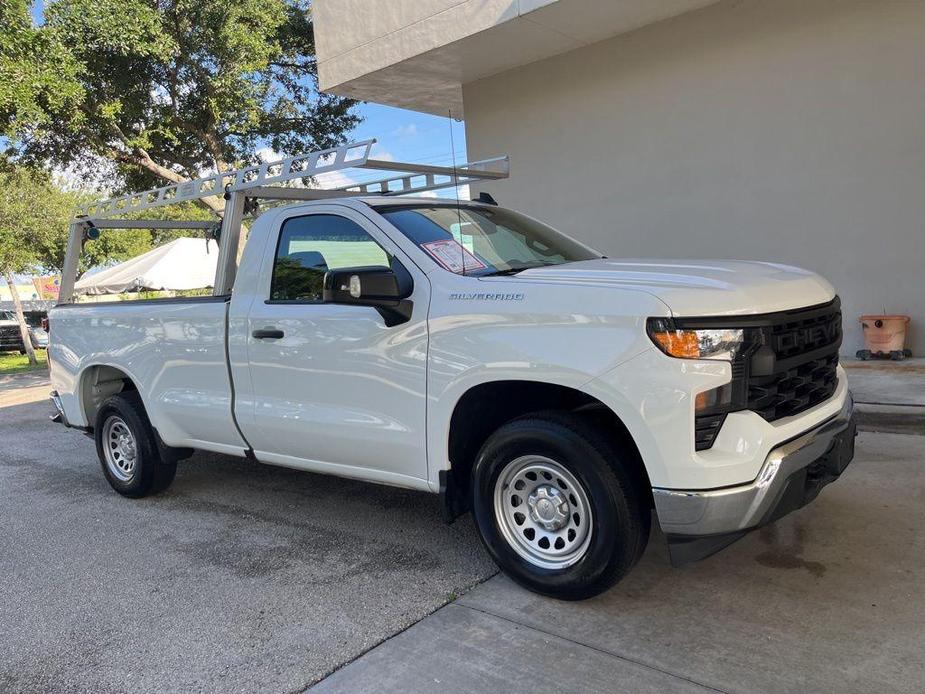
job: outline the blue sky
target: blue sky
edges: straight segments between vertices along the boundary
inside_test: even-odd
[[[353,131],[351,139],[360,140],[375,138],[377,142],[372,153],[373,158],[390,158],[398,161],[452,166],[454,157],[450,133],[451,127],[456,165],[466,162],[465,136],[463,123],[451,120],[447,117],[439,117],[376,104],[360,104],[356,110],[365,120]],[[381,173],[367,172],[351,173],[350,178],[360,182],[382,177]]]
[[[400,161],[441,165],[452,165],[453,151],[450,145],[450,119],[376,104],[359,104],[356,112],[363,117],[363,122],[354,130],[349,139],[354,140],[377,139],[377,145],[373,152],[373,157],[394,159]],[[466,151],[464,127],[462,123],[453,121],[452,125],[455,150],[456,164],[466,162]],[[35,0],[33,7],[33,18],[39,24],[42,20],[43,0]],[[350,177],[358,181],[369,180],[381,176],[360,172]]]

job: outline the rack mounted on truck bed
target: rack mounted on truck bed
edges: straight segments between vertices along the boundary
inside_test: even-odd
[[[370,154],[376,139],[369,139],[324,150],[227,171],[142,192],[125,195],[81,206],[72,221],[59,294],[59,303],[72,302],[79,257],[86,240],[102,229],[196,229],[215,233],[219,240],[219,257],[213,289],[214,296],[230,293],[234,280],[239,252],[242,246],[243,218],[256,200],[299,201],[375,195],[391,196],[410,195],[453,187],[479,181],[508,178],[509,158],[505,156],[449,167],[371,159]],[[225,199],[221,219],[214,222],[173,220],[116,219],[121,216],[168,205],[212,197]],[[353,168],[399,173],[368,182],[354,183],[333,188],[310,187],[316,185],[315,176]]]

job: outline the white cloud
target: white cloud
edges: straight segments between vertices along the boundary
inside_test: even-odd
[[[451,200],[456,200],[456,189],[450,188],[426,191],[414,194],[415,196],[427,198],[432,198],[444,200],[448,199]],[[458,187],[459,201],[464,202],[470,201],[471,196],[469,186],[466,184]]]
[[[394,155],[389,151],[380,149],[378,143],[372,146],[370,154],[370,158],[386,161],[395,161]]]
[[[316,184],[314,187],[321,189],[336,189],[355,185],[360,181],[343,171],[333,171],[317,175],[314,177]]]
[[[404,125],[400,126],[393,131],[392,134],[397,137],[408,138],[417,136],[420,132],[417,125],[414,123]]]

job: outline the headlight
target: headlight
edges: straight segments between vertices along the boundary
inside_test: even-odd
[[[666,354],[673,357],[689,359],[707,359],[733,361],[745,345],[745,331],[741,329],[682,329],[670,319],[662,318],[650,318],[647,322],[647,332],[655,344]]]

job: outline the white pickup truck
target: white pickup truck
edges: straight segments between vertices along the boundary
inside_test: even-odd
[[[94,435],[103,472],[115,491],[134,498],[162,491],[173,481],[177,463],[197,448],[288,467],[439,493],[448,520],[470,509],[487,551],[508,575],[531,590],[566,599],[591,597],[614,584],[634,566],[647,544],[653,508],[676,564],[701,558],[806,503],[841,473],[853,456],[855,428],[845,373],[837,362],[842,330],[839,300],[825,279],[793,267],[758,262],[625,260],[609,258],[523,214],[489,204],[418,197],[353,197],[275,207],[252,225],[230,296],[59,305],[50,312],[50,365],[58,420]]]

